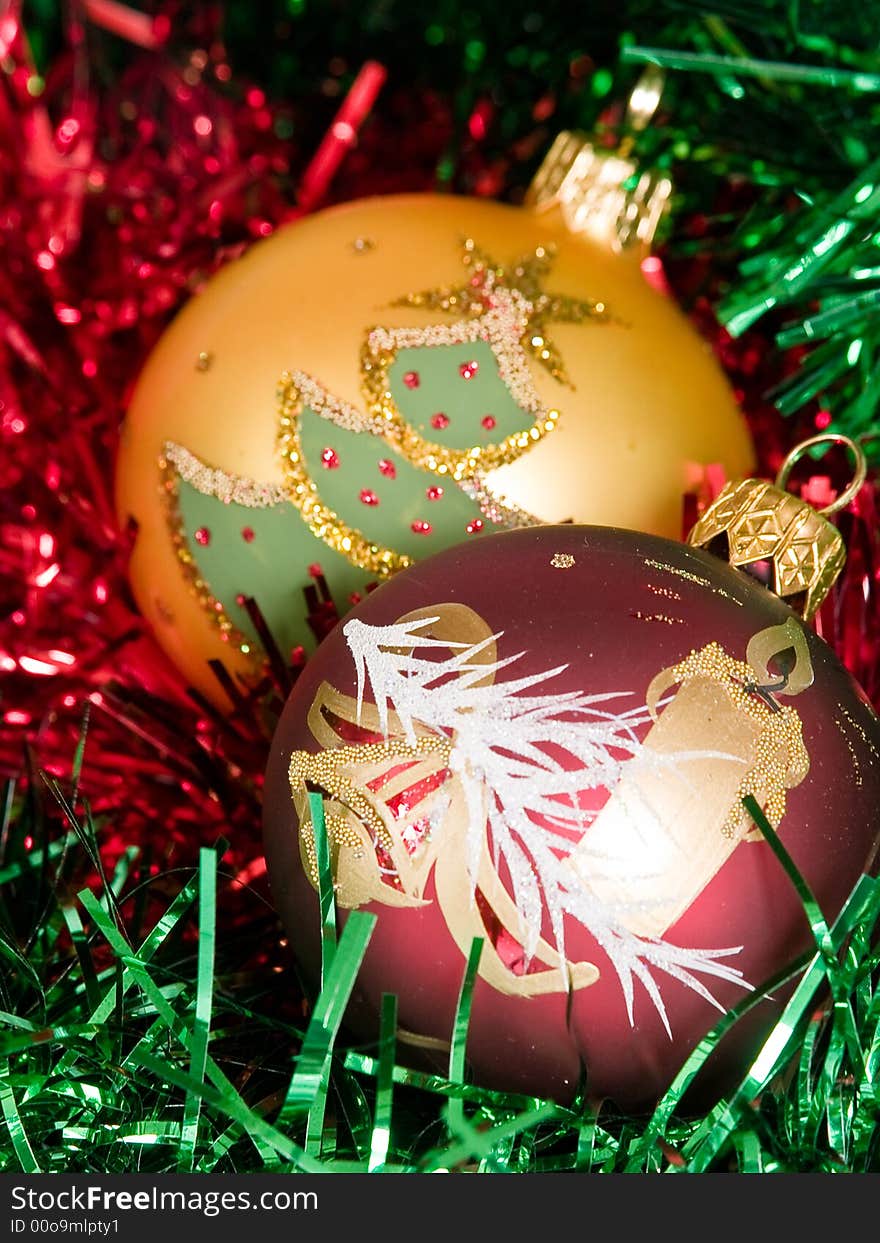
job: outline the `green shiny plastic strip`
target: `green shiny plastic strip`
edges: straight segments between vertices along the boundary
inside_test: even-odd
[[[167,1028],[180,1042],[192,1058],[192,1038],[183,1021],[173,1010],[149,974],[146,963],[128,954],[129,947],[96,898],[88,889],[79,894],[80,900],[101,933],[121,960],[123,978],[126,970],[150,1000]],[[205,1071],[218,1095],[210,1098],[222,1106],[231,1118],[239,1119],[244,1109],[253,1120],[257,1117],[243,1102],[233,1086],[213,1060],[208,1055],[205,1060]],[[247,1133],[265,1161],[267,1157],[264,1126],[247,1125]],[[140,1065],[145,1065],[154,1055],[145,1051],[138,1051],[137,1060]],[[188,1076],[183,1076],[190,1091],[197,1091],[199,1084]],[[208,1099],[206,1093],[198,1093],[204,1099]],[[281,1152],[274,1144],[273,1150]]]
[[[60,908],[79,962],[86,995],[90,1010],[94,1010],[100,1003],[100,986],[88,946],[88,938],[85,933],[76,907],[70,903],[66,903]]]
[[[634,1145],[626,1166],[627,1173],[645,1169],[652,1159],[652,1153],[668,1132],[674,1114],[685,1092],[727,1031],[744,1015],[784,984],[804,972],[789,1005],[766,1041],[743,1084],[745,1100],[750,1090],[756,1096],[766,1085],[782,1059],[786,1047],[791,1048],[824,972],[824,959],[804,955],[769,980],[730,1010],[697,1045],[658,1104],[639,1141]],[[842,910],[831,935],[833,946],[841,945],[849,930],[863,920],[874,921],[880,893],[867,878],[862,877]],[[707,1121],[713,1126],[717,1118],[717,1111],[725,1108],[723,1101]],[[799,1116],[806,1116],[808,1106],[800,1110]],[[778,1053],[776,1059],[768,1061],[774,1050]]]
[[[525,1139],[529,1131],[555,1118],[558,1112],[558,1106],[548,1104],[539,1109],[516,1115],[492,1127],[478,1130],[464,1117],[456,1121],[456,1134],[462,1137],[447,1147],[429,1154],[419,1167],[422,1172],[433,1172],[443,1169],[451,1169],[470,1159],[488,1157],[506,1139],[511,1136]]]
[[[19,1051],[44,1045],[49,1046],[60,1043],[66,1043],[76,1038],[92,1038],[102,1029],[97,1025],[89,1023],[65,1025],[54,1028],[33,1029],[29,1034],[0,1037],[0,1056],[7,1057]]]
[[[470,1084],[454,1082],[439,1076],[401,1066],[396,1064],[393,1069],[393,1083],[447,1097],[462,1100],[477,1107],[488,1109],[496,1109],[507,1112],[536,1109],[550,1102],[520,1094],[486,1089]],[[365,1054],[352,1050],[346,1053],[344,1061],[345,1067],[361,1074],[375,1077],[378,1073],[378,1060]]]
[[[283,1128],[292,1124],[303,1111],[308,1111],[306,1151],[319,1151],[328,1084],[332,1049],[360,966],[376,922],[376,915],[356,910],[349,914],[320,994],[316,1002],[278,1120],[278,1126]]]
[[[776,336],[776,344],[783,349],[802,344],[860,325],[866,315],[875,315],[880,304],[880,290],[871,290],[859,296],[843,300],[806,318],[798,324],[782,330]]]
[[[321,793],[309,792],[309,802],[315,842],[321,925],[321,979],[322,987],[332,963],[337,943],[336,911],[334,882],[324,808],[324,801]]]
[[[880,93],[880,74],[856,72],[834,66],[819,66],[770,61],[738,56],[727,56],[642,47],[637,44],[621,48],[621,60],[625,63],[650,63],[667,69],[707,73],[718,76],[735,75],[743,77],[763,78],[769,81],[847,89],[860,93]]]
[[[71,780],[72,792],[71,801],[75,806],[78,796],[89,726],[92,703],[87,700],[84,706],[79,730],[78,739],[71,767]]]
[[[473,991],[484,944],[484,938],[474,936],[466,965],[458,1000],[454,1022],[449,1057],[449,1079],[453,1082],[463,1083],[466,1065],[466,1047],[473,995]],[[448,1102],[447,1113],[450,1128],[454,1133],[459,1131],[465,1126],[464,1103],[461,1098],[453,1098]]]
[[[0,887],[42,867],[44,859],[51,861],[64,854],[77,839],[75,834],[69,833],[64,837],[51,842],[46,846],[44,852],[34,851],[30,852],[26,858],[7,865],[0,870]]]
[[[478,1173],[501,1173],[510,1171],[513,1156],[515,1151],[517,1136],[512,1134],[497,1142],[490,1153],[481,1159],[478,1169]]]
[[[259,1137],[269,1147],[276,1151],[292,1165],[305,1172],[320,1173],[323,1169],[321,1163],[312,1159],[282,1132],[248,1108],[234,1088],[229,1092],[223,1092],[204,1082],[200,1083],[169,1063],[151,1054],[142,1053],[139,1058],[139,1064],[164,1081],[201,1096],[203,1101],[224,1112],[240,1125],[242,1129],[253,1137]]]
[[[804,216],[806,223],[798,224],[775,253],[766,250],[741,265],[743,280],[718,309],[719,318],[734,336],[741,334],[772,307],[785,304],[817,290],[817,280],[836,263],[839,255],[852,253],[863,241],[867,224],[877,217],[877,197],[880,191],[880,161],[876,159],[859,171],[858,175],[841,191]],[[847,351],[838,340],[835,345],[835,357],[846,359]],[[815,368],[815,355],[809,360]]]
[[[138,959],[145,964],[152,958],[186,913],[196,896],[197,878],[186,884],[144,940],[138,952]],[[88,1021],[97,1024],[102,1024],[112,1011],[117,1001],[117,989],[115,985],[106,991],[100,1002],[88,1016]],[[57,1073],[64,1075],[74,1063],[76,1055],[72,1052],[64,1056],[56,1069]],[[126,989],[134,982],[123,969],[122,987]],[[91,891],[85,890],[78,895],[83,904],[85,893],[92,900]]]
[[[201,1173],[211,1172],[227,1155],[236,1142],[241,1132],[241,1124],[234,1122],[219,1135],[213,1139],[209,1148],[203,1155],[196,1166],[196,1172]]]
[[[809,955],[803,955],[731,1008],[697,1044],[658,1103],[641,1137],[633,1146],[626,1167],[626,1172],[646,1171],[653,1165],[655,1169],[659,1159],[658,1146],[665,1137],[674,1114],[687,1090],[724,1036],[740,1018],[761,1003],[764,998],[790,980],[810,962]]]
[[[847,999],[848,987],[843,970],[837,956],[837,950],[818,902],[811,890],[754,797],[748,794],[743,800],[743,804],[786,872],[801,901],[809,923],[811,932],[822,959],[835,1005],[835,1014],[844,1022],[845,1036],[857,1063],[862,1057],[856,1026]]]
[[[348,1129],[357,1159],[366,1165],[371,1147],[374,1119],[373,1112],[365,1094],[355,1075],[343,1065],[335,1078],[335,1091],[341,1117]]]
[[[6,937],[0,929],[0,956],[8,960],[16,970],[20,971],[31,983],[35,990],[44,1001],[41,982],[35,970],[28,960],[20,952]]]
[[[9,1064],[7,1059],[0,1074],[0,1105],[12,1146],[22,1171],[28,1174],[42,1173],[41,1169],[27,1135],[12,1088],[8,1081],[9,1071]]]
[[[684,1150],[690,1172],[704,1172],[738,1123],[738,1117],[764,1089],[792,1053],[817,991],[827,974],[824,956],[818,953],[812,959],[800,979],[778,1022],[770,1033],[739,1087],[729,1100],[720,1102],[690,1137]],[[867,877],[862,877],[855,887],[837,920],[831,933],[832,945],[839,947],[858,921],[864,918],[876,919],[880,908],[880,884]]]
[[[212,1009],[216,930],[217,857],[215,850],[202,847],[199,857],[199,932],[197,965],[196,1004],[191,1047],[190,1076],[198,1082],[204,1083]],[[201,1096],[189,1092],[185,1104],[180,1143],[178,1166],[179,1172],[191,1172],[194,1164],[201,1106]]]
[[[376,1089],[375,1117],[372,1134],[368,1167],[369,1172],[376,1172],[382,1169],[387,1159],[390,1145],[393,1087],[393,1071],[396,1048],[397,998],[395,994],[383,994],[380,1021],[379,1060]]]

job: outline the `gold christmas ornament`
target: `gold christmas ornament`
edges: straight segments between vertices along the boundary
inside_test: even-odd
[[[323,577],[340,612],[393,572],[455,543],[534,523],[596,523],[680,536],[683,497],[710,463],[739,478],[754,466],[745,420],[711,351],[675,304],[648,285],[639,264],[669,194],[665,178],[632,179],[628,151],[598,153],[580,136],[563,136],[548,156],[525,208],[448,195],[402,195],[364,200],[321,212],[283,228],[213,277],[170,326],[145,366],[128,411],[118,459],[118,519],[138,526],[129,574],[136,598],[160,642],[193,686],[228,707],[208,661],[220,659],[235,679],[252,679],[263,654],[247,601],[255,600],[281,651],[315,645],[304,588]],[[634,99],[635,119],[648,110]]]

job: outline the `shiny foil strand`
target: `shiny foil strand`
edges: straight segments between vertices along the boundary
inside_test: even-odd
[[[449,1077],[451,1081],[463,1081],[465,1068],[465,1059],[467,1032],[470,1016],[474,986],[484,945],[483,938],[474,937],[466,964],[456,1010],[449,1056]],[[465,1117],[462,1100],[453,1097],[446,1108],[450,1129],[454,1132],[464,1124]]]
[[[738,1111],[746,1108],[769,1082],[784,1060],[784,1053],[796,1043],[798,1026],[803,1019],[828,969],[824,959],[818,953],[808,965],[776,1026],[767,1038],[761,1051],[738,1089],[729,1100],[720,1102],[696,1130],[688,1142],[685,1155],[690,1154],[689,1169],[693,1172],[705,1172],[737,1123]],[[836,944],[841,945],[859,917],[867,914],[875,920],[880,910],[880,886],[868,877],[857,883],[834,926]],[[801,1099],[800,1107],[803,1114],[809,1114],[809,1101]]]
[[[315,1006],[278,1120],[279,1126],[284,1126],[301,1112],[307,1112],[310,1119],[308,1135],[313,1145],[319,1145],[320,1130],[327,1090],[332,1049],[358,969],[375,924],[375,915],[356,911],[350,913],[325,978],[320,996]]]
[[[192,1053],[189,1070],[190,1076],[199,1082],[204,1082],[212,1010],[214,975],[216,924],[216,879],[217,857],[215,850],[202,848],[199,857],[199,918],[196,1004],[192,1042]],[[181,1172],[192,1172],[198,1133],[201,1101],[197,1095],[188,1094],[186,1101],[181,1133],[178,1167]]]
[[[315,859],[319,893],[319,905],[322,929],[321,944],[321,980],[323,984],[334,957],[337,945],[336,907],[334,897],[334,884],[329,842],[324,811],[324,798],[318,793],[309,793],[309,802],[314,839]]]
[[[145,968],[135,957],[127,960],[136,983],[152,1003],[169,1032],[175,1035],[192,1057],[193,1043],[190,1035]],[[79,897],[104,936],[117,952],[125,953],[125,945],[92,894],[86,890]],[[206,1073],[214,1088],[222,1094],[224,1102],[233,1101],[234,1117],[251,1113],[238,1107],[237,1095],[229,1082],[210,1057],[205,1058]],[[286,1138],[280,1148],[276,1139],[273,1144],[265,1132],[273,1133],[275,1128],[261,1127],[253,1128],[252,1122],[248,1128],[253,1134],[255,1145],[259,1149],[264,1138],[270,1142],[270,1146],[284,1155],[290,1155],[293,1160],[299,1161],[299,1154]],[[205,1087],[189,1075],[180,1073],[177,1077],[177,1083],[200,1096],[206,1096]],[[131,1060],[143,1062],[152,1055],[140,1054]],[[174,1078],[170,1069],[166,1067],[162,1074]]]
[[[383,994],[380,1014],[379,1059],[377,1078],[375,1113],[370,1146],[368,1172],[379,1172],[385,1165],[388,1155],[391,1136],[391,1126],[393,1095],[393,1072],[396,1049],[397,997],[393,994]]]

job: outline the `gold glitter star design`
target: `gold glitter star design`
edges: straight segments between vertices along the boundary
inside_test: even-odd
[[[605,303],[546,292],[542,287],[555,259],[555,246],[541,245],[509,266],[498,264],[469,237],[462,242],[462,262],[469,275],[460,283],[406,295],[392,304],[475,316],[479,316],[493,308],[495,290],[515,291],[525,303],[525,328],[519,344],[530,355],[558,381],[573,389],[558,349],[550,338],[548,327],[551,323],[581,323],[589,321],[609,321]]]

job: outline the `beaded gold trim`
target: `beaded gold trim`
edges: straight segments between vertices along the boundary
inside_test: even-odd
[[[390,901],[396,904],[419,904],[427,874],[424,864],[433,862],[433,851],[428,848],[427,859],[411,860],[402,841],[395,838],[378,809],[384,805],[381,798],[368,793],[370,777],[380,775],[410,759],[414,766],[406,768],[404,786],[408,786],[447,767],[452,742],[436,737],[423,737],[413,746],[400,739],[363,745],[345,745],[313,754],[299,751],[292,754],[288,775],[300,822],[300,844],[305,871],[314,888],[318,888],[318,869],[313,827],[305,793],[308,782],[329,793],[330,810],[325,820],[334,871],[338,876],[339,848],[348,848],[349,875],[346,888],[357,892],[359,906],[366,900]],[[403,888],[396,890],[384,883],[375,858],[378,847],[392,860],[393,875]],[[354,892],[342,895],[350,900]]]
[[[200,572],[190,547],[180,509],[178,486],[178,478],[187,480],[173,458],[167,456],[167,452],[159,457],[160,496],[175,555],[184,577],[202,609],[219,632],[221,639],[246,657],[253,673],[258,673],[262,664],[260,647],[238,628],[227,614],[220,600],[214,596]],[[199,461],[187,453],[194,463]]]

